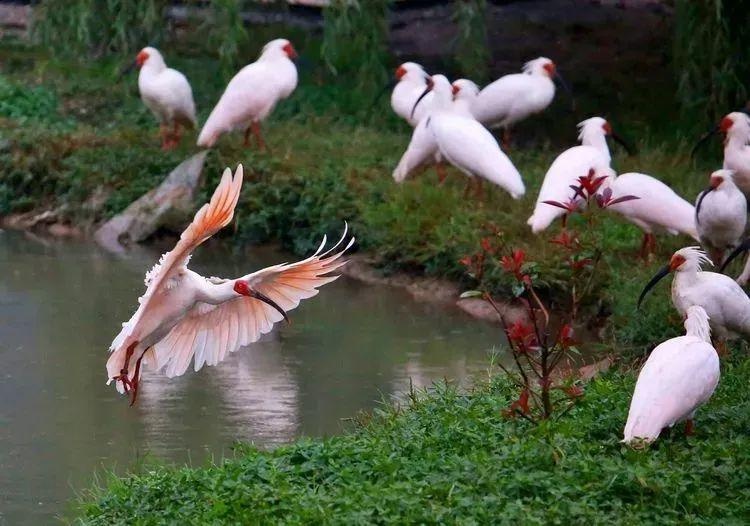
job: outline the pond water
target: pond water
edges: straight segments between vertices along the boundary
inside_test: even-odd
[[[143,291],[143,275],[159,255],[157,247],[115,257],[86,242],[61,242],[0,230],[0,515],[0,524],[43,524],[68,511],[71,499],[105,470],[126,471],[147,456],[166,462],[198,465],[230,454],[235,441],[252,442],[265,448],[289,442],[300,436],[327,436],[343,431],[346,418],[376,406],[382,400],[408,391],[410,383],[420,388],[445,377],[461,383],[487,370],[490,354],[500,338],[496,327],[474,320],[457,310],[413,301],[406,292],[388,287],[367,285],[342,277],[291,313],[292,324],[279,327],[262,341],[231,355],[224,363],[170,380],[154,374],[145,374],[135,408],[106,383],[105,365],[109,343],[135,308],[137,298]],[[207,275],[235,277],[269,264],[289,260],[285,255],[267,248],[236,255],[218,243],[199,250],[190,267]]]

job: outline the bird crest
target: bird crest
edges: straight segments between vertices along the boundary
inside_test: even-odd
[[[712,266],[714,265],[712,261],[705,252],[699,246],[689,246],[676,251],[673,257],[678,255],[683,257],[687,265],[683,264],[683,268],[690,267],[700,271],[705,264]]]
[[[694,336],[710,343],[711,339],[709,321],[709,317],[704,308],[698,305],[692,305],[687,310],[684,325],[687,336]]]

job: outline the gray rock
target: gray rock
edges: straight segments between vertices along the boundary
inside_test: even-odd
[[[173,170],[160,185],[142,196],[132,203],[122,212],[109,220],[95,232],[94,237],[99,244],[110,251],[121,252],[128,245],[144,241],[159,229],[164,228],[180,232],[195,212],[194,201],[195,193],[201,181],[202,170],[208,150],[199,153],[184,161]]]

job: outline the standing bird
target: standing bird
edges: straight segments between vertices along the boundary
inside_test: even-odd
[[[718,345],[724,350],[725,340],[741,335],[746,337],[750,336],[750,299],[738,284],[728,276],[714,272],[702,271],[702,264],[713,264],[704,252],[697,247],[686,247],[675,252],[671,258],[669,264],[660,269],[645,286],[638,300],[639,307],[646,295],[660,280],[671,272],[675,273],[671,289],[672,302],[677,311],[684,317],[690,307],[696,305],[702,307],[707,313],[712,332],[719,341]]]
[[[592,168],[597,176],[606,176],[615,174],[610,166],[611,158],[606,139],[609,135],[622,144],[629,150],[622,139],[614,133],[610,124],[604,119],[600,117],[593,117],[578,123],[580,145],[572,147],[560,154],[553,162],[545,175],[532,216],[527,221],[534,233],[543,232],[556,218],[566,214],[564,210],[546,203],[544,201],[554,201],[565,203],[575,198],[571,185],[575,186],[579,176],[587,174]]]
[[[412,110],[420,96],[425,90],[429,76],[422,67],[421,65],[411,62],[407,62],[400,65],[395,72],[395,77],[397,81],[391,95],[391,105],[394,112],[400,117],[407,121],[412,127],[416,127],[421,120],[428,112],[431,106],[432,100],[432,95],[429,95],[412,114]]]
[[[501,150],[491,133],[473,118],[457,113],[453,106],[453,89],[447,78],[441,74],[431,77],[425,90],[415,104],[415,111],[422,99],[430,93],[434,93],[432,108],[424,120],[424,132],[427,138],[431,137],[435,142],[442,157],[468,176],[486,179],[506,190],[516,200],[524,195],[525,188],[520,174],[510,160]]]
[[[691,154],[695,153],[699,146],[716,133],[721,133],[725,135],[723,155],[724,153],[723,168],[735,171],[734,182],[747,198],[750,198],[750,143],[750,118],[743,110],[727,114],[719,124],[703,135],[693,148]]]
[[[503,146],[507,147],[510,140],[510,129],[512,125],[546,109],[553,100],[555,93],[555,85],[553,79],[558,79],[567,91],[567,86],[557,72],[554,62],[544,57],[540,57],[526,63],[523,67],[523,72],[504,76],[491,83],[481,90],[471,107],[475,118],[489,128],[499,127],[503,129]]]
[[[209,116],[200,133],[197,144],[202,147],[212,147],[222,134],[237,129],[245,129],[244,144],[248,145],[251,131],[260,149],[265,149],[265,143],[261,133],[260,123],[270,114],[279,101],[290,96],[296,87],[298,78],[297,71],[293,61],[297,56],[295,49],[287,39],[275,39],[265,45],[258,60],[242,68],[230,81],[221,97]]]
[[[654,230],[664,230],[673,235],[681,233],[698,240],[695,222],[695,207],[661,181],[649,175],[638,173],[626,173],[618,176],[612,175],[603,183],[603,189],[609,188],[613,199],[627,195],[635,195],[638,199],[611,204],[607,209],[619,213],[628,221],[634,224],[644,232],[644,236],[640,253],[644,258],[654,251],[656,245]]]
[[[443,182],[446,176],[437,142],[431,132],[427,127],[427,121],[424,119],[416,125],[409,144],[393,173],[393,177],[397,183],[403,182],[407,177],[426,165],[434,162],[439,178],[439,183]],[[452,111],[467,118],[474,119],[470,109],[470,104],[478,91],[476,84],[469,80],[459,79],[452,84],[453,102]]]
[[[239,165],[233,178],[230,169],[226,169],[210,201],[197,212],[193,221],[182,234],[173,250],[163,255],[158,263],[146,275],[147,290],[139,300],[140,306],[110,345],[111,354],[106,366],[109,381],[115,380],[119,392],[132,392],[131,406],[136,400],[142,362],[154,370],[164,370],[168,377],[183,375],[194,356],[194,370],[198,371],[204,364],[215,365],[241,347],[256,341],[299,304],[300,300],[316,295],[319,287],[334,280],[338,276],[325,276],[345,263],[340,257],[353,243],[353,239],[339,252],[331,254],[343,240],[327,252],[321,252],[326,242],[325,238],[314,255],[297,263],[275,265],[236,279],[206,278],[187,268],[191,254],[200,245],[232,220],[243,178],[243,168]]]
[[[138,80],[138,85],[141,98],[144,103],[159,121],[162,141],[162,149],[167,150],[175,147],[179,144],[181,136],[180,126],[194,128],[197,124],[195,107],[191,87],[186,77],[180,72],[167,66],[160,52],[152,47],[145,47],[137,54],[135,63],[140,69]]]
[[[747,220],[747,200],[743,194],[733,182],[734,171],[721,169],[711,173],[709,187],[699,194],[696,201],[695,221],[700,242],[709,251],[712,261],[721,264],[724,260],[724,254],[726,250],[732,250],[738,246],[744,233]]]
[[[650,443],[657,439],[662,429],[672,426],[681,421],[686,421],[685,432],[687,436],[693,433],[693,418],[696,410],[712,396],[720,378],[720,362],[717,352],[711,344],[709,319],[703,307],[695,305],[687,309],[684,325],[687,334],[664,341],[654,349],[640,372],[633,394],[624,433],[623,443],[635,444],[640,441]]]

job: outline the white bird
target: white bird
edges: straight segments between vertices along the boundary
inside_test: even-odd
[[[469,177],[486,179],[506,190],[516,200],[524,195],[525,188],[520,174],[510,160],[501,150],[491,133],[473,118],[456,113],[453,107],[453,89],[447,78],[441,75],[431,77],[423,96],[431,92],[435,94],[429,114],[424,119],[424,130],[427,137],[431,136],[437,144],[441,156]],[[418,98],[416,106],[421,104]]]
[[[671,272],[675,273],[671,289],[672,302],[677,311],[684,317],[690,307],[696,305],[702,307],[708,315],[712,333],[717,337],[723,350],[725,340],[741,335],[746,337],[750,336],[750,299],[736,282],[726,275],[702,270],[702,264],[713,264],[704,252],[697,247],[686,247],[675,252],[671,258],[669,264],[660,269],[645,286],[638,300],[638,307],[648,292],[664,277]]]
[[[434,163],[439,176],[439,182],[442,183],[445,178],[445,174],[442,168],[442,160],[436,139],[427,127],[426,118],[416,125],[409,144],[393,173],[393,177],[397,183],[401,183],[410,175],[427,165]],[[476,84],[466,79],[459,79],[452,84],[453,102],[452,111],[458,115],[473,119],[470,109],[470,104],[478,91]],[[420,106],[425,100],[420,101]],[[434,94],[429,92],[428,96]]]
[[[267,332],[302,300],[316,295],[319,287],[334,280],[339,276],[325,276],[346,263],[339,258],[353,244],[353,238],[342,250],[332,254],[344,238],[333,248],[324,253],[325,236],[316,254],[296,263],[275,265],[235,279],[206,278],[187,268],[191,254],[200,245],[232,220],[242,184],[243,170],[239,164],[233,179],[230,169],[226,169],[210,201],[199,210],[172,251],[166,253],[146,276],[147,290],[139,300],[140,306],[111,344],[111,354],[106,366],[109,382],[114,380],[119,392],[133,392],[131,406],[135,402],[142,363],[154,370],[163,370],[168,377],[181,376],[194,358],[194,370],[198,371],[204,364],[215,365],[240,348],[256,341]]]
[[[711,343],[709,320],[705,310],[699,306],[695,305],[688,308],[684,325],[687,334],[664,341],[654,349],[641,370],[634,390],[624,431],[623,442],[634,444],[641,442],[650,443],[657,439],[662,429],[674,426],[677,422],[686,421],[685,434],[692,434],[694,414],[699,407],[709,400],[718,384],[720,373],[720,363],[718,355]]]
[[[409,123],[414,128],[428,112],[432,104],[432,93],[425,97],[418,107],[414,109],[416,102],[425,90],[429,76],[421,65],[411,62],[407,62],[400,65],[395,72],[397,82],[391,94],[391,105],[394,112]]]
[[[618,176],[612,175],[604,182],[601,192],[610,187],[612,200],[629,195],[638,197],[638,199],[615,203],[606,208],[620,214],[628,221],[639,227],[644,233],[641,255],[645,256],[654,250],[656,244],[653,231],[664,230],[673,235],[681,233],[698,240],[695,222],[695,207],[676,193],[668,186],[661,181],[649,175],[638,173],[626,173]]]
[[[554,62],[545,57],[540,57],[525,63],[522,73],[506,75],[489,84],[479,92],[478,96],[472,105],[472,110],[475,118],[488,127],[493,128],[499,127],[503,128],[503,142],[506,147],[510,139],[510,128],[514,124],[546,109],[553,100],[555,93],[555,84],[552,78],[559,78]]]
[[[265,45],[257,61],[242,68],[230,81],[221,97],[209,116],[200,133],[197,144],[203,147],[212,147],[221,135],[236,129],[245,129],[245,145],[249,144],[249,135],[251,131],[257,142],[258,148],[265,149],[265,143],[261,134],[260,124],[272,111],[278,102],[290,96],[297,86],[298,76],[296,68],[292,60],[298,56],[291,43],[285,39],[275,39]]]
[[[145,47],[137,54],[135,63],[140,69],[138,80],[138,85],[141,98],[144,103],[159,121],[162,140],[162,148],[166,150],[178,145],[181,137],[180,126],[195,128],[197,123],[195,106],[191,87],[186,77],[180,72],[167,66],[160,52],[152,47]]]
[[[545,203],[545,201],[554,201],[565,203],[574,198],[574,193],[570,185],[577,185],[579,177],[584,176],[593,169],[596,176],[605,176],[614,175],[614,171],[610,167],[611,158],[606,139],[607,135],[612,135],[615,140],[622,141],[613,131],[609,123],[601,117],[593,117],[578,123],[580,145],[572,147],[560,154],[553,162],[545,175],[532,216],[527,221],[534,233],[543,232],[556,218],[565,214],[564,209]]]
[[[719,264],[724,261],[724,254],[726,250],[733,250],[739,245],[745,230],[747,219],[747,201],[744,195],[735,184],[733,180],[734,171],[722,169],[713,172],[710,177],[710,185],[697,196],[695,221],[700,242],[709,252],[713,261]]]

